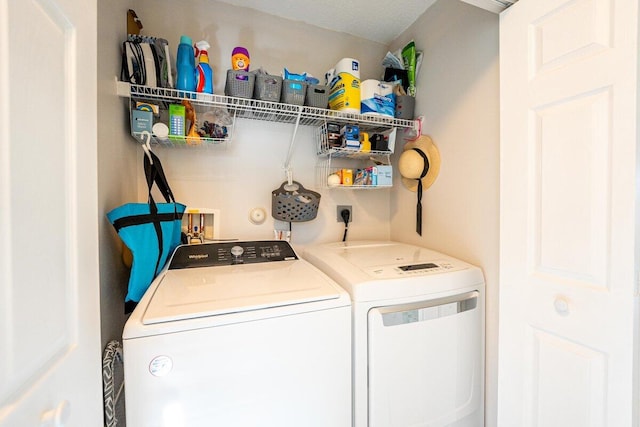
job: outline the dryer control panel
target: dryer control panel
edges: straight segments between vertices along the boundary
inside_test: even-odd
[[[174,253],[169,266],[169,270],[191,268],[221,266],[295,260],[299,259],[287,241],[273,240],[275,241],[241,241],[187,245],[179,246]]]
[[[434,260],[409,264],[370,266],[361,267],[371,276],[380,279],[391,279],[407,277],[432,275],[457,271],[467,269],[468,267],[452,261],[444,259],[438,259]]]

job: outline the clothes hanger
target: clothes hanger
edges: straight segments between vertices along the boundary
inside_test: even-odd
[[[151,136],[150,132],[149,132],[145,130],[141,134],[143,138],[143,140],[142,147],[151,164],[153,164],[153,160],[151,154],[151,145],[150,147]]]

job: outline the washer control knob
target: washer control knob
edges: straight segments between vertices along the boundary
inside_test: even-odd
[[[241,256],[244,252],[244,248],[240,246],[236,245],[231,248],[231,254],[235,257],[237,258]]]

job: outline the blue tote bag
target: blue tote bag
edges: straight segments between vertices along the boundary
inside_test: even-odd
[[[142,297],[153,280],[160,272],[175,249],[181,243],[181,218],[187,206],[176,202],[163,171],[161,163],[157,156],[149,150],[144,157],[144,167],[148,190],[148,203],[131,203],[125,204],[107,213],[107,217],[124,243],[131,251],[133,258],[128,286],[128,292],[125,299],[125,312],[129,313]],[[156,203],[151,195],[154,182],[167,203]]]

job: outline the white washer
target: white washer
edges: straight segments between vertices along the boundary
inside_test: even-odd
[[[437,252],[411,245],[382,241],[355,241],[312,246],[305,250],[304,257],[323,271],[350,293],[353,302],[354,412],[354,426],[359,427],[452,426],[476,427],[484,426],[484,279],[479,268]]]
[[[347,293],[317,269],[297,256],[288,243],[281,241],[257,241],[180,246],[175,252],[168,266],[154,281],[126,323],[123,335],[127,423],[132,426],[192,427],[197,426],[345,426],[351,426],[351,302]]]

